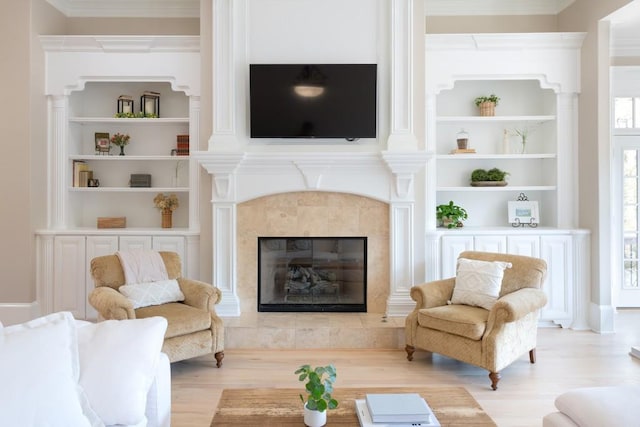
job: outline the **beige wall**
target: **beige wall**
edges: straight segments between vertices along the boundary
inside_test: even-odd
[[[627,0],[609,0],[605,2],[597,0],[580,0],[575,2],[558,16],[558,30],[563,31],[578,31],[587,33],[581,52],[581,92],[579,100],[579,226],[591,230],[591,258],[592,272],[591,301],[597,304],[606,305],[611,303],[610,262],[609,255],[611,248],[609,244],[609,221],[600,217],[599,208],[602,203],[609,205],[610,184],[609,171],[609,96],[608,87],[609,81],[608,50],[599,52],[598,21],[631,1]],[[603,43],[608,47],[608,36]],[[599,55],[605,56],[599,63]]]
[[[550,32],[557,31],[557,17],[554,15],[537,15],[533,16],[459,16],[455,17],[439,16],[426,17],[426,32],[434,34],[445,33],[491,33],[514,32]]]

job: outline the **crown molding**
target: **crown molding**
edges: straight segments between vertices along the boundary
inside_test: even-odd
[[[610,45],[610,55],[613,57],[640,57],[640,37],[620,37],[618,38],[612,38]]]
[[[200,14],[200,0],[111,0],[107,1],[103,0],[47,0],[51,5],[68,17],[94,17],[117,18],[129,17],[150,18],[198,18]]]
[[[47,52],[63,51],[70,52],[135,52],[139,53],[144,52],[199,52],[200,46],[200,36],[108,36],[104,35],[96,36],[85,35],[71,36],[67,35],[57,36],[40,36],[43,49]]]
[[[481,1],[477,0],[425,0],[425,16],[465,16],[488,15],[556,15],[576,0],[485,0]]]

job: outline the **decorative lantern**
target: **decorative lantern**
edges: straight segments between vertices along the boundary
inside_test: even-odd
[[[128,95],[122,95],[118,97],[117,104],[117,113],[121,114],[125,114],[134,113],[134,101],[132,97]]]
[[[149,91],[145,91],[140,99],[140,110],[144,117],[160,117],[160,106],[159,108],[160,93],[156,92]]]

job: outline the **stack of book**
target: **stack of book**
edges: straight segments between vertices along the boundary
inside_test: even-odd
[[[93,178],[93,172],[89,168],[85,161],[79,160],[73,160],[73,187],[88,187],[88,181]]]
[[[188,156],[189,154],[189,135],[177,135],[177,155],[184,156]]]
[[[440,424],[425,400],[418,393],[383,393],[381,394],[367,394],[365,399],[358,399],[355,401],[357,414],[362,427],[440,427]]]

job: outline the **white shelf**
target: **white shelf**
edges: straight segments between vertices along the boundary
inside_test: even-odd
[[[509,159],[518,160],[553,159],[557,158],[557,155],[553,153],[527,154],[487,154],[470,153],[466,154],[440,154],[436,155],[436,159],[441,160],[453,160],[457,161],[486,159],[495,160],[505,160]]]
[[[128,192],[132,193],[139,192],[157,192],[180,193],[189,193],[189,187],[70,187],[68,191],[75,192],[116,192],[123,193]]]
[[[435,191],[442,192],[510,192],[520,192],[543,191],[553,191],[557,189],[557,186],[512,186],[508,185],[501,187],[479,187],[465,186],[437,187]]]
[[[556,119],[556,115],[538,115],[532,116],[525,115],[521,116],[439,116],[436,118],[436,122],[474,123],[482,123],[484,122],[489,123],[512,122],[537,122],[539,123],[553,121]]]
[[[143,156],[137,155],[127,155],[123,156],[117,155],[72,155],[68,157],[70,160],[99,161],[173,161],[188,160],[189,156],[152,155],[147,155]]]
[[[153,125],[162,124],[188,124],[190,119],[186,117],[164,118],[125,118],[103,117],[71,117],[68,121],[72,123],[87,124],[107,123],[128,124],[136,124],[134,125],[145,124]]]

